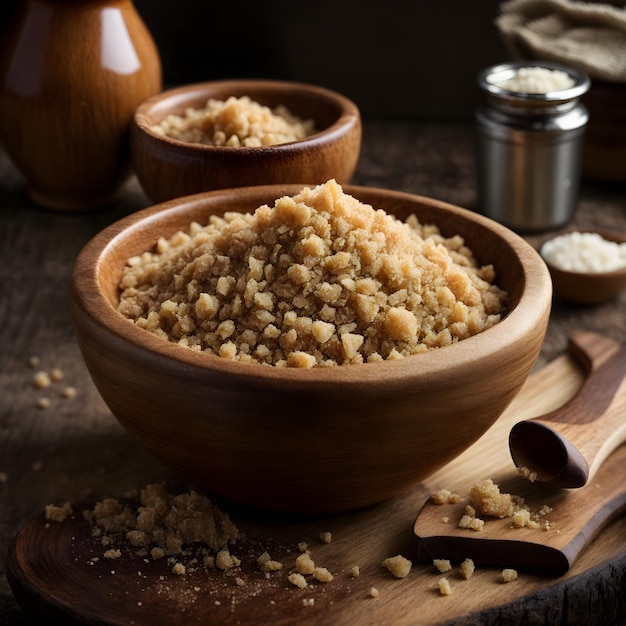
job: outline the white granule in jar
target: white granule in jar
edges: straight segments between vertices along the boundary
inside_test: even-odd
[[[273,110],[245,96],[238,98],[233,96],[225,100],[209,99],[204,107],[199,109],[187,108],[182,116],[170,114],[159,123],[150,128],[155,132],[184,142],[229,147],[259,147],[279,144],[301,140],[315,132],[313,120],[303,120],[294,115],[284,106],[280,105]]]
[[[567,271],[586,273],[597,273],[613,271],[626,268],[626,243],[619,243],[605,239],[599,233],[574,231],[546,241],[541,248],[541,256],[554,267]]]
[[[396,359],[449,345],[488,329],[500,320],[506,309],[507,295],[496,284],[492,265],[480,266],[460,236],[443,237],[434,225],[421,225],[414,216],[404,222],[347,194],[333,179],[325,183],[258,208],[251,214],[231,212],[221,217],[213,216],[205,228],[197,224],[157,243],[155,250],[130,259],[121,279],[119,311],[140,327],[183,347],[234,360],[281,367],[322,367]]]
[[[567,89],[573,87],[575,82],[567,72],[560,70],[553,70],[541,67],[524,67],[518,69],[512,76],[504,80],[498,81],[488,81],[503,89],[520,93],[545,93]]]

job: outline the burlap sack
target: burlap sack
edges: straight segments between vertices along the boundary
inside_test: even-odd
[[[522,60],[534,59],[549,60],[566,64],[586,72],[591,78],[611,82],[626,83],[626,1],[616,5],[564,0],[511,0],[501,5],[501,12],[495,23],[510,54],[515,58]]]

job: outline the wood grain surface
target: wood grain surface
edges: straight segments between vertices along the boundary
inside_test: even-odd
[[[404,495],[385,504],[346,515],[298,519],[271,515],[260,519],[258,511],[232,507],[232,520],[243,528],[247,539],[230,550],[242,560],[241,568],[225,572],[199,569],[188,575],[176,576],[165,560],[156,562],[125,554],[119,559],[105,559],[103,545],[91,536],[91,528],[77,509],[75,517],[59,523],[47,523],[42,515],[27,523],[9,552],[7,565],[13,587],[24,606],[61,623],[134,624],[258,624],[260,614],[275,624],[364,624],[442,624],[452,619],[488,623],[526,623],[517,604],[535,603],[538,614],[567,620],[567,606],[555,606],[562,585],[571,603],[581,602],[576,618],[587,624],[609,621],[624,599],[604,597],[593,581],[600,566],[612,567],[626,559],[626,547],[621,540],[626,532],[626,519],[622,517],[591,543],[565,576],[532,571],[546,563],[527,559],[516,581],[506,584],[499,581],[500,569],[517,565],[512,555],[510,563],[495,539],[515,533],[555,547],[571,538],[570,525],[576,514],[593,517],[605,482],[626,460],[626,448],[619,448],[607,463],[607,474],[598,474],[598,481],[566,496],[561,492],[533,494],[533,486],[518,476],[508,452],[507,439],[510,426],[536,409],[543,413],[555,403],[563,403],[581,383],[580,371],[563,356],[531,378],[511,407],[479,441],[444,469]],[[451,557],[442,545],[442,554],[426,554],[427,563],[417,562],[406,578],[396,580],[381,564],[384,558],[400,554],[415,562],[416,552],[410,533],[411,519],[429,494],[443,486],[466,494],[473,481],[491,477],[526,495],[531,505],[544,501],[554,508],[548,516],[555,526],[550,530],[514,530],[497,524],[494,533],[486,529],[482,545],[491,541],[496,567],[481,566],[469,580],[463,579],[456,567],[446,575],[453,589],[452,596],[442,597],[436,587],[441,575],[429,559]],[[335,579],[322,584],[309,577],[313,584],[302,591],[287,581],[302,541],[306,542],[317,565],[329,568]],[[256,566],[256,558],[266,550],[286,567],[268,577]],[[582,604],[592,588],[604,602],[601,613],[595,604]],[[441,527],[441,515],[456,515],[446,506],[432,505],[439,510],[437,522]],[[622,509],[626,502],[625,486],[619,481]],[[358,578],[350,574],[353,564],[361,567]],[[323,532],[331,532],[331,543],[320,540]],[[371,586],[379,590],[377,599],[370,596]],[[459,553],[452,562],[457,566],[464,557]],[[468,542],[467,556],[474,556]],[[614,583],[626,583],[624,575]],[[302,602],[313,599],[312,607]]]
[[[4,554],[12,538],[27,521],[41,512],[46,504],[118,496],[145,483],[171,479],[171,474],[134,444],[110,414],[90,380],[74,337],[68,304],[70,271],[77,253],[94,234],[117,219],[150,204],[134,178],[125,186],[119,202],[108,209],[78,216],[42,211],[27,199],[24,180],[0,150],[0,439],[0,574],[4,572]],[[362,154],[353,183],[410,191],[470,208],[476,207],[472,125],[450,123],[368,122],[364,126]],[[625,558],[616,557],[609,566],[590,549],[581,555],[575,566],[589,570],[589,588],[584,597],[570,595],[572,571],[546,591],[541,579],[521,577],[521,586],[530,585],[533,596],[523,595],[512,604],[527,623],[561,623],[563,610],[567,615],[562,622],[575,623],[577,614],[596,607],[600,624],[626,623],[623,601]],[[547,335],[536,366],[537,371],[565,351],[570,333],[583,329],[596,331],[617,341],[626,341],[626,293],[597,307],[574,306],[555,299]],[[622,185],[584,184],[574,226],[626,231],[626,194]],[[368,520],[376,515],[377,508],[365,515],[358,544],[370,548],[377,578],[386,583],[382,591],[392,596],[402,592],[405,581],[384,579],[378,561],[405,546],[420,502],[428,493],[416,492],[414,505],[391,523],[386,544],[382,545]],[[470,616],[485,599],[459,588],[452,599],[465,607],[464,615],[447,613],[452,604],[437,596],[443,619],[465,624],[490,622]],[[4,576],[0,575],[0,624],[14,626],[32,624],[17,603]],[[335,540],[328,546],[314,545],[321,564],[329,554],[345,553],[345,561],[351,561],[354,547],[339,538],[349,519],[341,517],[333,525]],[[33,386],[34,369],[28,365],[29,356],[38,354],[41,369],[62,368],[64,381],[41,391]],[[623,519],[607,529],[605,550],[618,556],[624,545]],[[319,523],[307,522],[282,538],[290,546],[304,535],[313,542]],[[526,398],[527,418],[542,413],[534,398]],[[75,386],[78,394],[71,400],[59,396],[63,384]],[[355,622],[377,605],[363,601],[354,615]],[[399,499],[383,505],[390,516],[401,507]],[[536,247],[553,232],[526,237]],[[503,586],[494,584],[491,592],[495,608]],[[259,610],[259,622],[274,616],[271,603],[267,612]],[[366,592],[370,583],[365,575],[356,581]],[[48,409],[37,408],[42,397],[51,399]],[[493,573],[485,571],[475,580],[490,580]],[[440,474],[442,485],[450,481],[445,472]],[[556,391],[566,382],[552,381]],[[614,609],[607,617],[605,606]]]

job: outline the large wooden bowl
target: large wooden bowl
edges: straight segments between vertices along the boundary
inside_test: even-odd
[[[359,158],[362,130],[359,109],[349,98],[319,86],[283,81],[257,80],[227,80],[188,85],[169,90],[148,99],[138,107],[131,123],[131,157],[134,169],[145,192],[155,202],[211,190],[265,184],[304,183],[320,184],[333,177],[341,184],[350,182]],[[151,127],[170,114],[182,115],[188,107],[203,108],[209,98],[225,101],[230,96],[249,96],[252,100],[271,108],[283,105],[300,119],[313,119],[317,132],[299,141],[263,147],[235,147],[205,145],[180,141],[155,132]]]
[[[203,490],[253,505],[300,512],[336,512],[379,502],[407,489],[459,454],[487,430],[519,391],[538,355],[548,322],[552,293],[549,272],[537,252],[518,235],[481,215],[434,200],[400,192],[345,186],[345,192],[403,219],[413,212],[423,222],[437,224],[445,235],[461,234],[481,263],[494,263],[499,285],[510,293],[510,313],[494,327],[456,344],[399,360],[303,370],[242,363],[190,351],[137,327],[116,311],[119,279],[127,259],[152,248],[159,236],[167,237],[195,220],[204,224],[208,216],[234,210],[250,211],[283,195],[295,195],[302,185],[256,187],[212,192],[166,202],[128,216],[99,233],[79,254],[73,271],[71,297],[77,337],[89,371],[107,405],[131,435],[170,468]]]

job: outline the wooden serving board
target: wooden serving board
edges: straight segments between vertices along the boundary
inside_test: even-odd
[[[60,523],[46,523],[42,515],[25,524],[7,553],[7,575],[20,605],[46,623],[133,624],[167,625],[180,624],[283,624],[314,625],[391,624],[401,626],[428,624],[570,623],[609,624],[624,618],[626,607],[626,516],[617,517],[583,550],[566,573],[560,576],[522,568],[516,581],[504,584],[498,581],[502,567],[479,566],[469,581],[462,578],[456,567],[446,575],[452,587],[452,595],[443,597],[436,586],[441,575],[430,562],[417,563],[413,527],[417,514],[433,492],[441,488],[465,491],[476,481],[488,477],[515,481],[516,472],[508,448],[508,434],[513,423],[552,411],[572,397],[583,382],[583,373],[565,354],[531,377],[507,411],[481,439],[462,455],[403,496],[364,510],[336,516],[297,518],[243,508],[231,503],[218,502],[247,537],[230,550],[241,559],[241,567],[224,572],[201,569],[183,576],[174,575],[165,561],[147,561],[127,554],[116,560],[102,559],[103,550],[80,513]],[[331,570],[335,579],[300,590],[286,581],[299,550],[298,544],[305,541],[316,564]],[[404,579],[393,578],[380,562],[399,553],[414,561],[410,574]],[[265,550],[285,564],[282,570],[267,576],[256,567],[256,558]],[[620,447],[610,459],[616,471],[626,467],[626,446]],[[332,542],[324,543],[319,536],[324,532],[332,532]],[[357,564],[361,574],[355,578],[350,571]],[[379,591],[376,599],[369,594],[373,586]],[[558,502],[551,517],[558,520]],[[292,471],[306,471],[305,459],[302,467]]]

